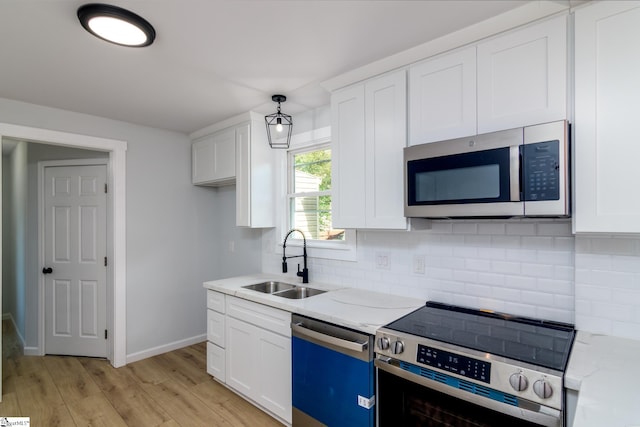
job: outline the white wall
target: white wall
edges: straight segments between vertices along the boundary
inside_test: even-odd
[[[11,317],[16,326],[19,338],[24,342],[25,330],[25,284],[26,264],[27,200],[26,190],[28,181],[27,168],[27,143],[21,141],[7,156],[3,156],[2,226],[3,226],[2,241],[3,248],[2,267],[3,294],[2,303],[3,314]]]
[[[250,251],[245,256],[236,249],[235,256],[244,260],[233,266],[221,268],[217,218],[226,215],[234,207],[225,202],[217,204],[217,195],[214,189],[193,186],[191,182],[190,143],[186,135],[88,115],[13,101],[0,98],[0,110],[3,122],[8,123],[128,141],[128,150],[126,156],[127,236],[127,354],[140,353],[186,339],[203,336],[206,332],[206,302],[202,282],[221,277],[223,273],[242,274],[245,265],[248,272],[260,264],[259,256]],[[36,343],[36,337],[27,329],[28,346]],[[249,240],[260,248],[260,237],[251,236]],[[30,312],[26,316],[36,316]]]

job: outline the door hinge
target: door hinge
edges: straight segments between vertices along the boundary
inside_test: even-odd
[[[108,191],[108,185],[106,182],[104,185],[104,193],[107,193]]]
[[[104,266],[107,267],[108,265],[107,257],[105,255],[104,260]]]
[[[104,338],[105,340],[108,339],[108,332],[106,328],[104,331]]]

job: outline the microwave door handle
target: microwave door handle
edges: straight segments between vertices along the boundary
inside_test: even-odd
[[[521,192],[523,181],[521,164],[522,160],[521,146],[510,146],[510,200],[514,202],[522,201]]]

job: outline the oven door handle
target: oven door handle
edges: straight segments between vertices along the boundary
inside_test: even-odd
[[[365,352],[368,348],[368,342],[357,342],[324,334],[325,333],[318,332],[305,326],[301,323],[291,323],[291,330],[299,335],[308,337],[324,343],[348,350],[359,352]]]

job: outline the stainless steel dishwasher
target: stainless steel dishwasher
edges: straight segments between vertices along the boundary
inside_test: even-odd
[[[293,427],[320,426],[350,426],[373,426],[375,422],[375,382],[373,355],[373,336],[357,331],[303,316],[292,314],[292,351]]]

